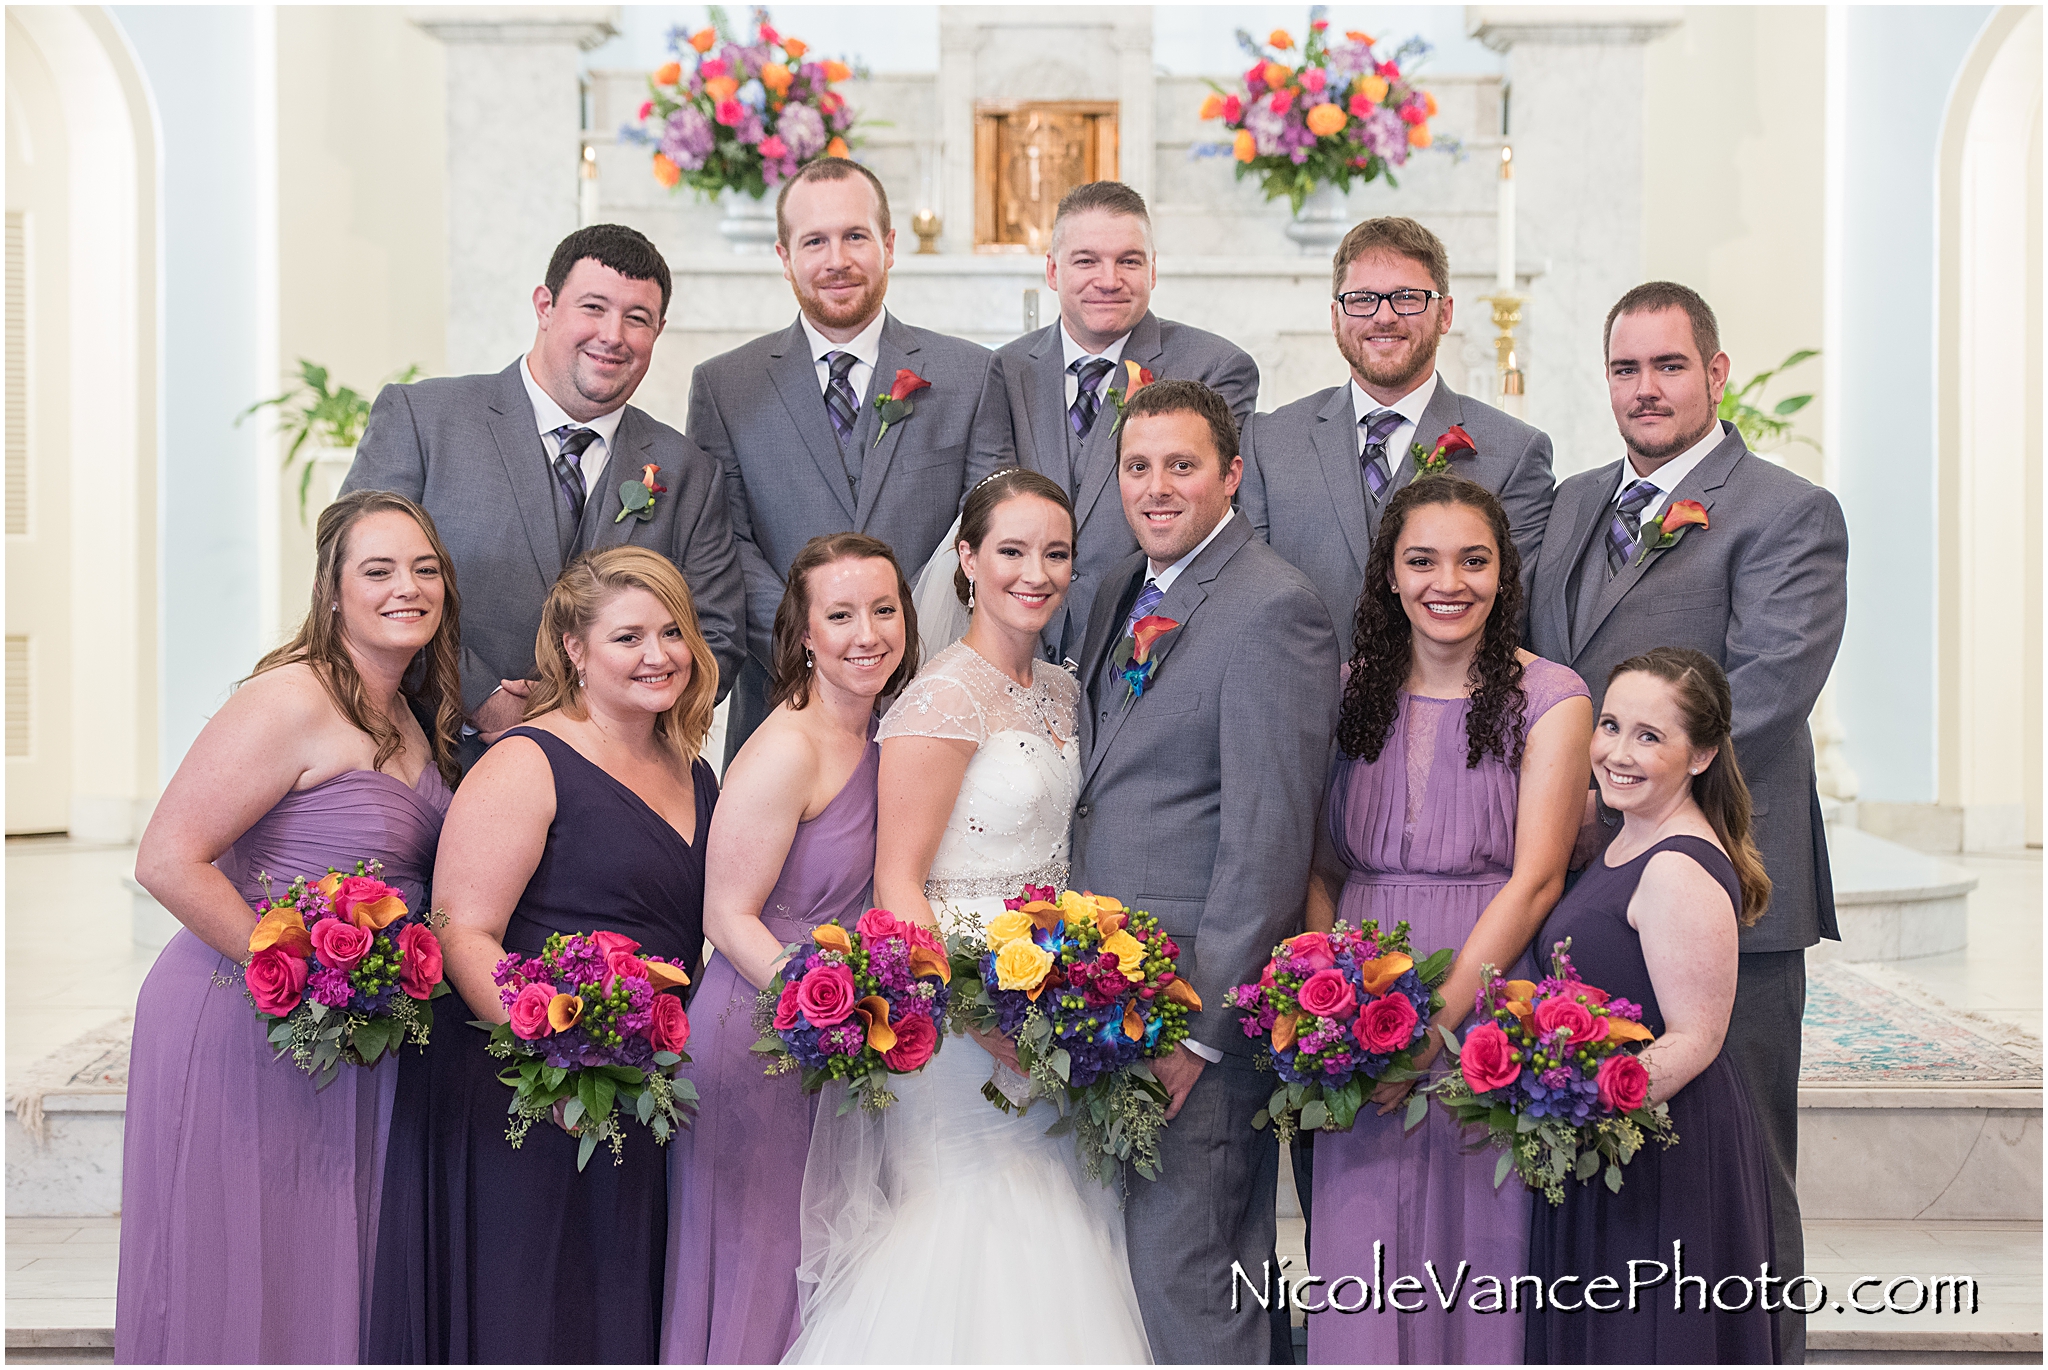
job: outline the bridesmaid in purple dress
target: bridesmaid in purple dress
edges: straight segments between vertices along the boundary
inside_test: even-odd
[[[347,1067],[324,1089],[274,1049],[235,975],[246,959],[264,872],[278,884],[375,859],[412,908],[425,898],[430,864],[456,772],[458,602],[452,569],[429,515],[398,495],[358,491],[329,506],[319,519],[312,610],[294,640],[268,656],[204,727],[169,784],[139,845],[136,877],[182,924],[144,982],[137,1005],[127,1099],[115,1355],[120,1362],[355,1362],[358,1352],[397,1063],[388,1058],[369,1070]],[[437,722],[431,738],[415,719],[412,703]]]
[[[691,1076],[700,1094],[699,1121],[671,1145],[669,1234],[661,1356],[666,1364],[778,1362],[798,1330],[799,1199],[816,1103],[791,1077],[765,1078],[751,1019],[757,990],[773,978],[787,943],[807,941],[811,928],[836,916],[850,927],[867,905],[874,866],[879,749],[874,740],[876,699],[894,695],[916,672],[916,627],[908,588],[886,544],[860,533],[814,537],[796,556],[776,618],[771,713],[734,759],[727,773],[707,852],[705,931],[716,948],[692,1001]]]
[[[1308,907],[1308,927],[1326,931],[1334,920],[1408,922],[1418,959],[1446,946],[1459,949],[1435,1023],[1454,1030],[1472,1010],[1483,964],[1516,966],[1561,890],[1582,814],[1591,708],[1586,686],[1571,670],[1519,650],[1520,563],[1501,504],[1489,491],[1457,477],[1425,475],[1392,498],[1369,556]],[[1333,1288],[1345,1276],[1373,1279],[1375,1243],[1384,1244],[1385,1283],[1410,1275],[1423,1283],[1422,1311],[1324,1311],[1308,1318],[1308,1351],[1314,1363],[1517,1362],[1522,1356],[1521,1328],[1511,1316],[1470,1311],[1468,1286],[1447,1312],[1427,1282],[1429,1260],[1448,1291],[1462,1259],[1472,1261],[1471,1276],[1522,1274],[1529,1201],[1520,1185],[1493,1186],[1495,1156],[1464,1154],[1465,1141],[1446,1113],[1434,1107],[1418,1127],[1404,1131],[1401,1109],[1412,1083],[1382,1085],[1348,1131],[1315,1138],[1310,1263],[1339,1306],[1360,1300],[1358,1284]],[[1417,1061],[1429,1069],[1442,1045],[1433,1034]]]

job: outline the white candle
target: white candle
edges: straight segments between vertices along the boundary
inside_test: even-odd
[[[578,217],[580,227],[597,223],[600,210],[598,167],[595,148],[587,145],[583,148],[579,169]]]
[[[1515,196],[1511,146],[1502,146],[1497,195],[1497,262],[1496,293],[1506,295],[1516,292],[1515,259]]]

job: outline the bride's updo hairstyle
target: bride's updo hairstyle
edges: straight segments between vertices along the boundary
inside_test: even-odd
[[[1066,513],[1070,523],[1070,541],[1076,537],[1072,500],[1060,485],[1038,472],[1019,467],[1003,469],[982,480],[968,495],[962,512],[958,541],[977,551],[986,539],[995,509],[1012,498],[1035,495],[1054,503]],[[970,604],[970,581],[963,567],[955,570],[954,582],[957,596],[963,606]]]
[[[851,531],[813,537],[800,550],[788,571],[785,593],[774,616],[773,657],[767,700],[771,709],[786,701],[798,712],[809,704],[812,670],[807,661],[803,637],[809,626],[812,588],[809,579],[811,572],[843,560],[877,559],[887,563],[895,577],[905,639],[903,658],[886,683],[878,699],[892,698],[916,675],[920,662],[918,623],[911,590],[889,545],[872,536]]]

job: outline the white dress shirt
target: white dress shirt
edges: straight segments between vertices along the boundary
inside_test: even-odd
[[[1364,418],[1376,410],[1391,409],[1402,415],[1404,421],[1387,437],[1386,456],[1389,477],[1399,470],[1402,458],[1417,437],[1417,426],[1439,383],[1439,375],[1432,369],[1430,376],[1392,405],[1383,404],[1364,391],[1355,378],[1350,383],[1356,426],[1356,447],[1362,459],[1365,442]]]
[[[624,403],[606,413],[586,422],[572,419],[534,378],[527,359],[521,359],[520,374],[534,410],[537,426],[549,459],[549,470],[552,477],[554,460],[561,454],[562,443],[554,431],[563,426],[588,428],[598,435],[598,439],[587,447],[577,461],[584,479],[587,497],[597,489],[598,480],[602,476],[622,418]]]
[[[833,342],[817,331],[808,316],[800,313],[800,320],[811,350],[821,395],[830,384],[831,367],[826,357],[833,352],[848,352],[856,358],[848,374],[848,382],[854,393],[857,416],[860,407],[869,395],[869,387],[878,364],[880,339],[886,313],[883,309],[852,339],[844,343]]]
[[[1071,338],[1062,321],[1060,332],[1066,406],[1070,410],[1079,394],[1079,379],[1071,369],[1076,361],[1097,356],[1109,362],[1112,369],[1097,382],[1096,392],[1099,399],[1116,380],[1115,369],[1121,360],[1121,354],[1130,336],[1129,332],[1118,338],[1099,353],[1092,353]]]
[[[1647,476],[1638,475],[1632,458],[1624,458],[1615,491],[1609,502],[1610,511],[1618,501],[1623,491],[1638,479],[1648,479],[1658,487],[1659,493],[1638,515],[1639,525],[1657,518],[1677,487],[1725,437],[1721,423],[1717,420],[1702,439],[1677,457],[1664,463]]]

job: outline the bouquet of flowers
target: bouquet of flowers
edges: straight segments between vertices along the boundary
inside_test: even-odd
[[[804,1092],[817,1092],[830,1080],[846,1080],[849,1092],[839,1109],[843,1114],[857,1098],[865,1109],[876,1112],[895,1102],[887,1077],[920,1070],[939,1048],[950,995],[951,969],[941,940],[930,930],[875,907],[864,913],[850,933],[836,918],[813,929],[811,950],[794,943],[780,973],[758,996],[754,1021],[762,1036],[751,1050],[773,1058],[764,1073],[773,1076],[800,1069]]]
[[[259,876],[267,895],[248,945],[252,956],[241,974],[245,989],[280,1057],[288,1052],[301,1069],[316,1076],[316,1090],[332,1082],[342,1063],[370,1066],[408,1041],[424,1045],[433,1022],[432,1000],[450,991],[443,979],[443,952],[425,914],[410,911],[399,892],[379,879],[381,862],[358,863],[352,877],[332,870],[318,880],[294,878],[280,900],[266,875]]]
[[[1376,40],[1362,31],[1347,31],[1340,41],[1329,41],[1325,6],[1312,7],[1307,37],[1299,49],[1286,29],[1275,29],[1263,43],[1241,28],[1236,39],[1253,61],[1236,91],[1213,85],[1198,114],[1202,120],[1219,119],[1233,139],[1196,148],[1198,154],[1234,156],[1238,178],[1258,175],[1267,200],[1287,196],[1296,214],[1319,183],[1343,189],[1382,176],[1394,186],[1393,168],[1405,165],[1412,152],[1433,146],[1428,120],[1437,113],[1437,100],[1403,72],[1403,64],[1428,53],[1429,43],[1412,36],[1383,58],[1376,54]]]
[[[1494,1180],[1500,1185],[1512,1167],[1530,1188],[1542,1191],[1552,1204],[1562,1203],[1565,1178],[1587,1181],[1605,1164],[1605,1183],[1612,1192],[1622,1188],[1622,1170],[1652,1135],[1668,1146],[1677,1141],[1666,1104],[1647,1105],[1647,1070],[1628,1045],[1652,1040],[1637,1006],[1580,981],[1569,960],[1569,939],[1554,946],[1551,975],[1539,982],[1507,980],[1487,965],[1475,1006],[1479,1021],[1466,1034],[1462,1048],[1445,1033],[1446,1046],[1461,1067],[1427,1088],[1465,1124],[1485,1124],[1492,1144],[1503,1149]]]
[[[1179,948],[1149,913],[1127,909],[1116,898],[1028,885],[977,937],[957,936],[950,942],[955,972],[975,982],[975,992],[956,997],[958,1023],[1011,1038],[1037,1095],[1054,1101],[1060,1115],[1048,1132],[1072,1132],[1089,1175],[1106,1181],[1113,1162],[1128,1162],[1146,1179],[1159,1176],[1158,1140],[1169,1095],[1145,1062],[1166,1055],[1188,1036],[1187,1014],[1202,1009],[1200,997],[1175,969]],[[983,1094],[1007,1112],[1013,1102],[991,1081]]]
[[[515,1062],[498,1077],[515,1090],[506,1137],[516,1149],[535,1120],[551,1118],[580,1140],[577,1167],[581,1172],[600,1142],[609,1143],[617,1164],[622,1163],[624,1134],[618,1108],[622,1102],[662,1145],[686,1122],[685,1108],[697,1100],[693,1083],[674,1077],[691,1031],[680,996],[664,993],[690,983],[684,967],[661,958],[639,956],[640,943],[620,933],[602,931],[588,934],[551,934],[536,958],[510,952],[494,967],[493,978],[510,1021],[502,1024],[473,1023],[490,1031],[489,1054]]]
[[[1252,1124],[1262,1130],[1270,1121],[1283,1144],[1301,1130],[1348,1131],[1371,1089],[1382,1082],[1415,1079],[1414,1052],[1428,1033],[1428,1016],[1444,1004],[1438,989],[1448,975],[1455,952],[1443,948],[1416,964],[1405,920],[1386,932],[1370,919],[1355,929],[1340,919],[1328,933],[1304,932],[1279,944],[1258,980],[1230,991],[1230,1003],[1241,1010],[1244,1034],[1266,1040],[1266,1055],[1282,1082]]]
[[[711,7],[711,26],[692,33],[672,28],[668,44],[677,57],[650,74],[648,100],[639,108],[638,121],[621,129],[622,139],[656,147],[651,166],[656,181],[671,189],[682,183],[708,195],[731,189],[759,199],[819,155],[846,157],[855,115],[834,87],[856,74],[843,61],[808,59],[808,45],[773,28],[766,9],[753,10],[754,35],[744,43],[731,32],[723,9]]]

